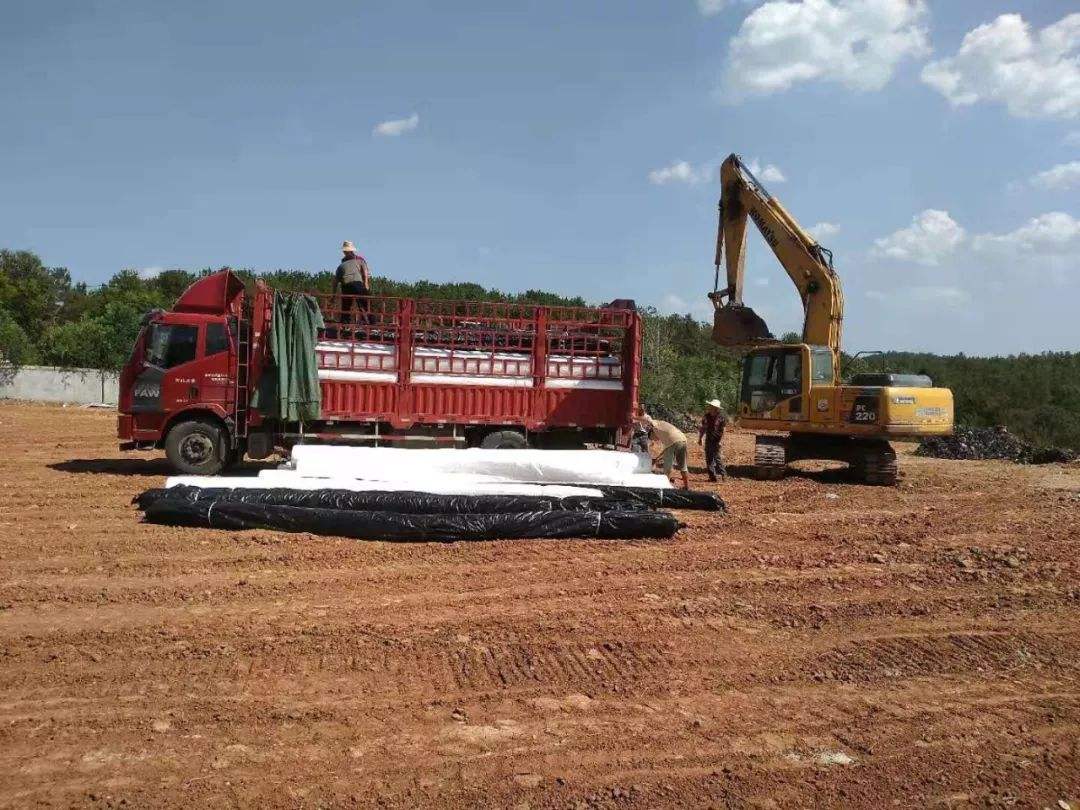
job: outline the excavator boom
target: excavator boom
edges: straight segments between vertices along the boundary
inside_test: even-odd
[[[720,203],[715,262],[718,279],[722,265],[726,271],[727,287],[713,292],[710,296],[715,306],[713,340],[722,345],[736,347],[754,346],[773,339],[765,323],[743,300],[747,223],[751,219],[798,290],[805,312],[803,339],[804,343],[829,347],[839,360],[843,304],[840,282],[833,269],[831,254],[817,243],[764,187],[737,155],[732,154],[723,163],[720,171],[722,191]]]

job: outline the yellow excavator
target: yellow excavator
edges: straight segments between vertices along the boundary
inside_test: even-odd
[[[953,433],[953,396],[949,389],[933,387],[929,378],[924,375],[879,373],[856,374],[848,383],[841,382],[841,336],[844,304],[840,280],[833,267],[832,253],[819,245],[763,186],[736,154],[724,160],[720,172],[722,186],[716,247],[714,291],[708,295],[715,308],[712,340],[723,346],[745,351],[738,407],[738,424],[755,431],[771,431],[756,436],[754,474],[761,479],[781,479],[789,462],[808,458],[846,461],[858,479],[870,484],[891,485],[897,481],[897,460],[889,441]],[[752,220],[799,292],[805,313],[801,343],[783,343],[774,339],[763,319],[742,302],[748,219]],[[721,265],[726,269],[727,287],[720,289]]]

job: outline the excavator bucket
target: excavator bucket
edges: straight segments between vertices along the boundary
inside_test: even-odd
[[[712,340],[719,345],[734,346],[770,340],[774,339],[763,319],[748,306],[735,304],[728,304],[715,310]]]

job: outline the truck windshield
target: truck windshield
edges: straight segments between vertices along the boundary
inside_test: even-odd
[[[198,330],[197,326],[155,323],[150,326],[146,343],[146,363],[164,370],[195,359]]]

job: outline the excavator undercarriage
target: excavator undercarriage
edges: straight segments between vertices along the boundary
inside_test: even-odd
[[[787,435],[759,435],[755,437],[754,475],[761,480],[779,480],[785,476],[788,463],[803,460],[833,460],[847,463],[854,479],[871,485],[894,485],[898,479],[898,466],[896,453],[887,440],[805,435],[796,433]]]

